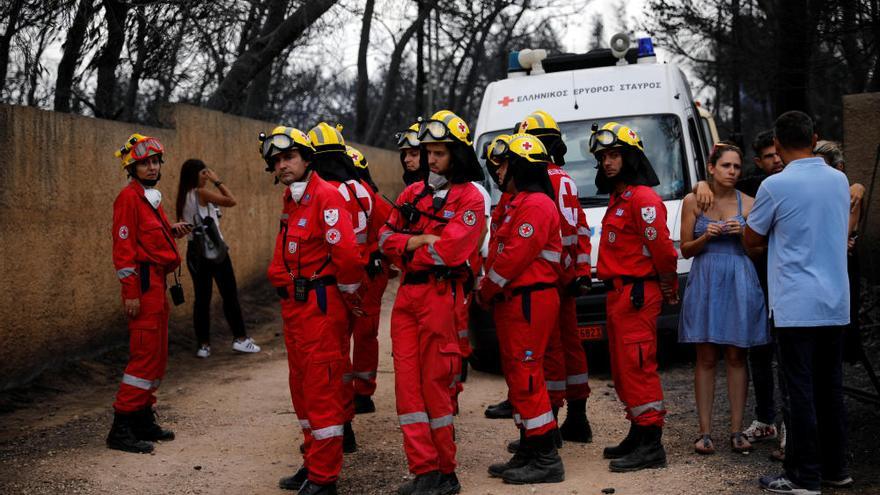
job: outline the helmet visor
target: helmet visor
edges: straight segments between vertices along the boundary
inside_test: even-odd
[[[436,141],[451,141],[450,132],[448,128],[444,122],[436,120],[427,120],[420,123],[417,137],[420,142],[427,140],[425,139]]]
[[[594,132],[591,136],[589,145],[591,153],[595,153],[598,149],[612,147],[618,143],[618,136],[612,131],[607,129],[603,129]]]
[[[283,134],[276,134],[269,137],[263,141],[261,152],[264,159],[268,159],[276,154],[291,148],[294,146],[295,142],[290,136]]]
[[[133,161],[141,161],[152,155],[164,153],[164,149],[161,143],[157,139],[151,138],[147,138],[135,144],[130,151],[130,156]]]
[[[399,149],[410,148],[415,148],[419,147],[418,132],[410,130],[404,131],[396,134],[397,144]]]
[[[489,161],[496,165],[499,165],[502,159],[510,150],[509,144],[505,141],[500,139],[493,143],[488,155]]]

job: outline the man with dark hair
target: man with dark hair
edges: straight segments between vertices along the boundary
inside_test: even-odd
[[[811,118],[802,112],[792,111],[779,116],[775,124],[775,147],[786,167],[783,171],[765,180],[760,187],[744,235],[744,243],[751,251],[767,247],[769,308],[777,333],[780,362],[788,397],[785,420],[790,433],[786,448],[783,474],[760,478],[760,487],[775,493],[818,494],[821,484],[844,486],[851,484],[846,461],[846,430],[842,386],[843,327],[849,323],[849,290],[846,272],[846,258],[848,231],[849,187],[844,175],[813,155],[816,139]]]

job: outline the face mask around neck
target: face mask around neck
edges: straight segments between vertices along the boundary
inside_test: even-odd
[[[427,182],[429,186],[435,190],[443,189],[449,183],[446,177],[430,171]]]
[[[153,208],[157,209],[161,202],[162,196],[161,192],[159,190],[147,187],[145,187],[144,193],[146,198]]]
[[[300,182],[293,182],[288,186],[291,192],[291,196],[298,204],[301,199],[308,184],[308,180]]]

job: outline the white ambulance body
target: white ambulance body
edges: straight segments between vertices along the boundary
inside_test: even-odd
[[[641,138],[647,155],[661,183],[654,190],[663,198],[667,211],[667,226],[678,250],[679,244],[682,199],[705,174],[705,161],[710,147],[717,138],[711,116],[695,104],[690,87],[682,71],[674,64],[656,63],[652,53],[639,62],[615,66],[615,60],[606,49],[610,64],[579,69],[575,68],[552,72],[553,58],[543,60],[543,67],[549,72],[529,75],[523,70],[509,74],[509,78],[491,83],[486,89],[474,133],[476,150],[479,156],[489,141],[500,133],[511,133],[515,125],[533,111],[544,110],[558,122],[567,148],[564,169],[575,181],[582,207],[592,231],[592,258],[594,266],[601,255],[598,251],[602,219],[608,203],[608,195],[598,196],[595,185],[596,162],[588,146],[592,125],[614,121],[632,128]],[[595,304],[588,305],[578,300],[578,326],[604,326],[604,289],[594,294]],[[691,261],[678,257],[678,273],[683,279],[689,271]],[[677,325],[677,311],[665,318],[667,326]],[[496,203],[500,194],[496,186],[486,181]],[[630,49],[627,59],[636,62],[636,49]],[[594,332],[587,332],[595,338],[605,337],[603,330],[600,337]],[[598,301],[603,306],[599,314]],[[559,205],[564,208],[576,205]]]

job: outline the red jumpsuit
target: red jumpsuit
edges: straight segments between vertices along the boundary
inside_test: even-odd
[[[350,367],[349,357],[344,353],[348,345],[348,308],[343,298],[348,298],[358,290],[363,274],[350,216],[346,212],[345,202],[334,187],[312,173],[299,204],[292,197],[289,188],[285,189],[280,227],[268,275],[271,284],[286,294],[281,301],[285,341],[288,353],[289,381],[293,405],[303,431],[305,447],[304,463],[311,481],[318,484],[328,484],[336,481],[342,465],[342,440],[344,423],[348,420],[347,404],[351,397],[342,376]],[[297,301],[295,284],[297,278],[305,278],[307,283],[299,282],[306,300]]]
[[[586,354],[577,327],[576,298],[567,294],[565,289],[576,277],[591,277],[591,259],[590,230],[579,201],[575,181],[559,166],[551,163],[547,170],[555,193],[562,238],[563,249],[561,285],[559,327],[551,336],[545,366],[552,403],[556,407],[561,407],[564,397],[570,400],[587,399],[591,393],[588,381],[588,368]]]
[[[430,218],[424,215],[414,224],[408,225],[397,209],[392,211],[388,224],[380,230],[380,249],[404,272],[392,312],[391,331],[397,408],[410,470],[417,475],[439,470],[444,473],[452,473],[456,468],[453,417],[454,410],[451,390],[456,386],[455,377],[460,371],[460,351],[456,329],[453,292],[453,285],[460,291],[466,261],[478,244],[485,221],[482,196],[471,183],[453,184],[446,191],[446,204],[436,212],[432,206],[432,194],[420,194],[426,186],[422,181],[407,186],[398,198],[397,205],[416,201],[418,211],[429,213],[437,218]],[[407,253],[405,247],[412,234],[400,232],[403,228],[416,233],[433,234],[441,237],[431,245],[426,245]],[[446,271],[454,272],[449,278],[437,274]]]
[[[389,268],[385,262],[382,271],[374,276],[366,276],[361,290],[362,298],[360,308],[366,314],[355,319],[353,327],[353,362],[354,390],[357,395],[372,396],[376,388],[376,378],[379,358],[378,337],[382,298],[389,279]],[[365,252],[368,260],[370,255],[378,251],[378,232],[388,219],[392,209],[390,205],[383,200],[376,199],[373,204],[373,209],[369,217],[366,248]]]
[[[371,188],[359,180],[350,180],[343,182],[328,180],[327,183],[337,188],[345,203],[346,209],[350,216],[354,232],[358,255],[362,265],[366,265],[369,254],[368,247],[368,237],[371,217],[375,202],[374,194]],[[352,369],[345,370],[343,377],[352,398],[346,402],[350,422],[355,416],[353,396],[356,391],[356,386],[351,383],[359,376],[353,372],[353,364]],[[355,335],[358,330],[358,323],[361,318],[350,312],[348,316],[349,326],[349,334],[355,338],[354,350],[357,354],[359,335]],[[343,351],[346,356],[351,356],[351,342],[349,338]],[[359,294],[363,297],[366,285],[362,279]],[[362,371],[361,376],[367,376]],[[375,374],[372,381],[375,383]]]
[[[494,315],[505,376],[509,391],[509,397],[514,409],[514,420],[527,437],[542,435],[556,428],[556,422],[551,406],[544,378],[544,359],[549,335],[556,326],[559,314],[559,296],[557,288],[562,250],[559,234],[559,220],[554,203],[545,193],[521,192],[511,198],[499,227],[491,238],[485,276],[480,283],[480,298],[484,301],[495,300]]]
[[[155,392],[164,376],[167,364],[169,307],[166,298],[166,275],[176,269],[181,262],[168,220],[161,205],[155,210],[145,197],[143,185],[133,180],[119,194],[114,203],[113,226],[113,261],[122,286],[122,299],[140,299],[140,310],[137,316],[128,320],[130,338],[130,358],[113,406],[117,412],[128,413],[140,410],[155,403]]]
[[[607,293],[607,327],[613,380],[619,397],[626,407],[627,418],[641,426],[662,426],[665,413],[661,383],[657,372],[656,351],[657,343],[656,324],[662,305],[662,297],[657,276],[663,274],[676,274],[677,253],[669,236],[666,221],[667,213],[661,198],[648,186],[628,186],[623,192],[611,194],[610,203],[602,222],[598,276],[613,286]],[[644,305],[637,309],[631,300],[633,291],[639,284],[640,280],[644,287]]]

